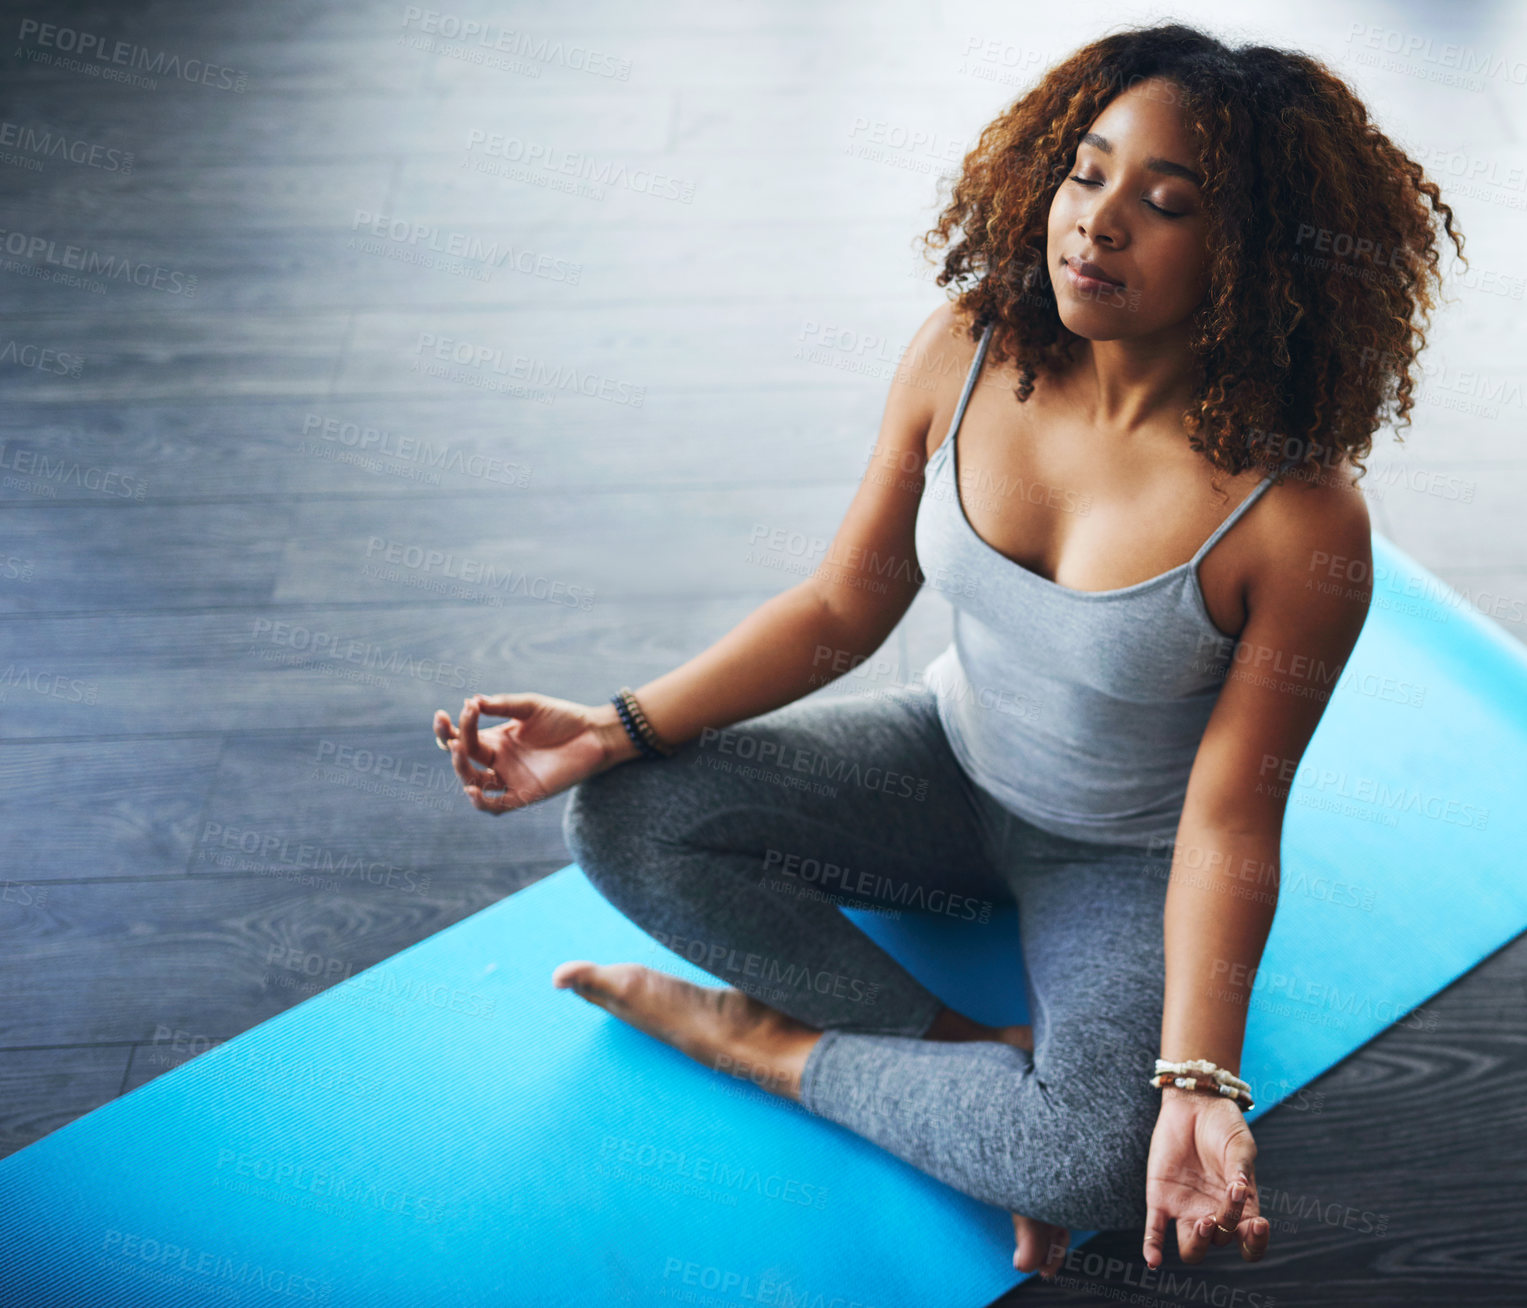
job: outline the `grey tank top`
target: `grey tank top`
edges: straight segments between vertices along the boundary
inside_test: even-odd
[[[1145,845],[1174,839],[1195,754],[1229,666],[1236,640],[1215,628],[1205,606],[1196,571],[1200,561],[1275,480],[1266,476],[1185,564],[1133,586],[1098,592],[1078,591],[1050,581],[1006,557],[979,537],[966,516],[956,479],[957,434],[992,334],[988,325],[980,341],[946,438],[928,462],[915,527],[915,547],[926,584],[946,595],[954,608],[953,641],[920,674],[936,697],[939,716],[956,758],[972,779],[1016,815],[1051,833],[1108,844]],[[1003,485],[1002,493],[1030,494],[1029,487]]]

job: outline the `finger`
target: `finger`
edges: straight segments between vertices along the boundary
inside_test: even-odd
[[[1246,1197],[1250,1192],[1250,1183],[1243,1170],[1237,1170],[1227,1190],[1227,1197],[1215,1219],[1216,1224],[1211,1230],[1211,1241],[1216,1246],[1224,1246],[1237,1239],[1237,1232],[1242,1220]]]
[[[468,787],[466,793],[473,806],[479,810],[497,815],[522,807],[526,801],[514,792],[506,790],[500,795],[487,795],[478,786]]]
[[[1260,1199],[1254,1171],[1253,1160],[1247,1158],[1241,1170],[1249,1182],[1239,1230],[1241,1257],[1247,1261],[1258,1261],[1265,1253],[1270,1237],[1270,1221],[1260,1214]]]
[[[1016,1244],[1014,1260],[1015,1269],[1028,1274],[1037,1271],[1048,1251],[1045,1247],[1043,1237],[1038,1228],[1038,1224],[1030,1221],[1020,1222],[1015,1221]]]
[[[1215,1219],[1211,1216],[1196,1218],[1178,1218],[1178,1236],[1179,1256],[1184,1263],[1195,1264],[1203,1261],[1210,1246],[1210,1237]]]
[[[504,783],[493,769],[478,769],[467,757],[464,738],[453,741],[450,746],[450,751],[454,770],[464,786],[468,788],[475,786],[481,789],[498,791],[505,789]]]
[[[434,716],[432,728],[438,746],[442,749],[448,750],[450,741],[456,737],[456,730],[448,714],[443,710],[437,710]]]
[[[475,701],[469,698],[464,703],[460,717],[461,739],[470,758],[482,764],[489,765],[493,763],[493,754],[483,746],[478,735],[479,710]]]
[[[1240,1233],[1241,1239],[1241,1257],[1248,1262],[1256,1262],[1264,1256],[1270,1239],[1270,1222],[1264,1217],[1258,1216],[1243,1222]]]
[[[1143,1258],[1147,1265],[1154,1269],[1161,1267],[1165,1260],[1165,1243],[1168,1219],[1166,1213],[1161,1209],[1149,1207],[1147,1215],[1143,1249]]]

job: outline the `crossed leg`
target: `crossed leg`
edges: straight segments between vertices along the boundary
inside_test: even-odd
[[[1075,1034],[1065,993],[1079,981],[1092,998],[1091,973],[1042,948],[1043,921],[1069,922],[1078,910],[1079,882],[1058,859],[1078,851],[1064,842],[1038,850],[1035,869],[1017,875],[1008,837],[1016,822],[971,785],[950,751],[926,690],[909,687],[895,694],[797,702],[686,746],[670,759],[625,765],[590,779],[574,790],[563,830],[584,871],[610,902],[662,943],[730,984],[706,989],[634,964],[563,963],[553,979],[705,1063],[759,1083],[845,1125],[947,1183],[1013,1212],[1021,1270],[1058,1263],[1067,1226],[1117,1212],[1118,1175],[1099,1193],[1095,1166],[1077,1187],[1074,1153],[1102,1146],[1109,1166],[1129,1152],[1117,1110],[1089,1107],[1099,1037],[1117,1034],[1105,1021]],[[1016,894],[1032,986],[1042,979],[1048,1023],[1038,1030],[984,1027],[947,1008],[826,899],[814,891],[863,907],[986,905]],[[1139,1015],[1126,1011],[1115,1025],[1139,1043]],[[1113,973],[1110,994],[1130,989]],[[1087,881],[1088,893],[1120,889]]]

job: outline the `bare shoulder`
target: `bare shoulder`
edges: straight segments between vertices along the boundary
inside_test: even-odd
[[[1351,600],[1371,593],[1372,560],[1371,521],[1365,496],[1357,485],[1357,470],[1344,463],[1306,478],[1290,476],[1268,490],[1259,520],[1257,564],[1248,595],[1250,603],[1279,596],[1308,603],[1312,593],[1330,593],[1330,581]]]
[[[929,313],[912,338],[903,361],[908,374],[925,382],[937,382],[956,372],[962,377],[974,355],[976,343],[972,336],[972,320],[969,313],[961,310],[955,302],[945,301]]]
[[[971,334],[971,318],[956,303],[945,301],[928,315],[915,333],[898,365],[896,383],[916,392],[928,416],[925,456],[930,458],[943,439],[966,376],[974,359],[976,343]]]

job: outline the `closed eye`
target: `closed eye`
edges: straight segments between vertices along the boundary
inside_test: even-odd
[[[1179,218],[1185,215],[1181,212],[1169,211],[1147,200],[1146,204],[1161,215],[1170,218]],[[1103,182],[1097,179],[1087,179],[1073,174],[1069,179],[1085,186],[1102,186]]]

